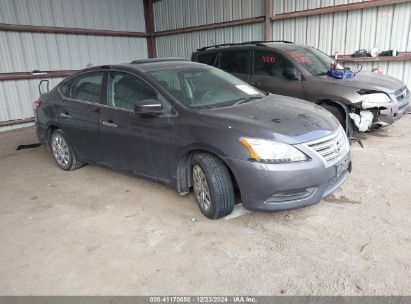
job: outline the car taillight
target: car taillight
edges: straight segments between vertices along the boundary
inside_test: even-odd
[[[34,106],[33,106],[35,113],[37,111],[41,104],[41,100],[39,99],[35,101],[34,102]]]

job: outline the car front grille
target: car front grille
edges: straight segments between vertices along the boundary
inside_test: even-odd
[[[400,112],[404,110],[405,108],[409,106],[409,103],[404,103],[406,104],[401,105],[398,110],[398,112]]]
[[[349,150],[349,144],[344,131],[341,127],[335,133],[329,136],[313,141],[306,143],[306,145],[322,157],[326,165],[331,165]]]
[[[410,93],[406,86],[402,88],[395,91],[394,93],[396,97],[397,100],[399,101],[407,97]]]

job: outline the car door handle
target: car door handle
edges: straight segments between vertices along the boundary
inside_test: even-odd
[[[111,121],[102,121],[102,125],[109,127],[117,128],[118,126],[118,125],[114,123],[110,120]]]
[[[73,116],[69,115],[66,111],[66,113],[61,113],[60,116],[62,118],[70,118]]]

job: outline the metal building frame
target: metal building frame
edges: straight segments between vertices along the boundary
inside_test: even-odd
[[[155,31],[154,12],[153,4],[162,0],[143,0],[146,32],[119,31],[91,29],[26,25],[0,24],[0,31],[65,34],[102,36],[119,37],[139,37],[146,38],[147,42],[147,53],[149,58],[153,58],[157,57],[156,42],[156,38],[160,37],[229,27],[241,25],[260,23],[265,23],[265,36],[266,40],[272,40],[273,34],[272,25],[274,21],[290,19],[327,14],[372,8],[408,2],[411,2],[411,0],[370,0],[362,2],[331,6],[278,14],[273,16],[273,5],[275,5],[275,0],[265,0],[265,15],[261,16],[215,23],[181,28],[169,30]],[[54,71],[46,71],[45,75],[40,75],[30,72],[0,73],[0,81],[5,80],[34,79],[47,77],[48,78],[66,77],[76,70],[56,70]],[[387,56],[381,60],[388,61],[407,61],[411,60],[411,54],[393,57]],[[368,58],[357,58],[356,61],[376,61],[382,58],[366,57]],[[1,126],[14,124],[22,122],[20,120],[6,121],[1,122]],[[32,121],[34,118],[27,118],[23,122]],[[353,61],[352,57],[349,61]]]

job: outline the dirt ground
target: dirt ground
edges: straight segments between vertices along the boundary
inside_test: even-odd
[[[364,136],[364,149],[353,143],[353,172],[342,188],[319,204],[298,210],[273,213],[248,213],[212,222],[201,215],[192,195],[180,196],[172,189],[137,177],[129,176],[98,166],[89,165],[72,172],[64,172],[55,165],[51,156],[44,147],[15,151],[18,144],[31,144],[37,142],[33,128],[0,133],[0,295],[222,295],[411,295],[411,115],[408,115],[392,126]]]

